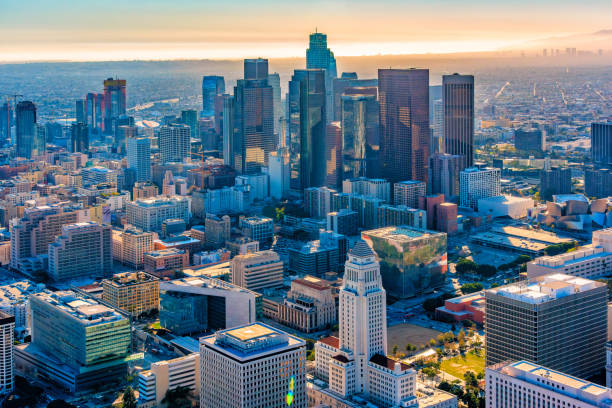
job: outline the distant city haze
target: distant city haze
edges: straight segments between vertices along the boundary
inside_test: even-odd
[[[197,59],[237,59],[249,57],[281,58],[304,55],[304,34],[318,29],[328,34],[329,44],[337,56],[392,54],[435,54],[511,50],[536,50],[545,47],[575,47],[592,51],[612,49],[612,32],[609,18],[612,13],[612,2],[605,0],[588,0],[579,2],[568,0],[457,1],[453,0],[307,1],[237,0],[228,2],[206,0],[150,1],[135,0],[130,2],[115,0],[78,2],[70,0],[28,2],[4,2],[0,14],[0,62],[73,60],[77,61]]]

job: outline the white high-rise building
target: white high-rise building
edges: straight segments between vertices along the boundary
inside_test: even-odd
[[[343,284],[339,294],[339,339],[325,338],[315,344],[315,364],[317,376],[328,381],[330,393],[344,400],[358,393],[377,405],[384,407],[394,407],[414,399],[416,388],[416,372],[407,365],[391,359],[387,357],[386,293],[382,285],[380,266],[371,248],[363,241],[358,241],[348,255],[348,260],[345,264],[345,271]]]
[[[474,167],[469,167],[460,173],[460,206],[473,209],[478,211],[478,200],[482,198],[496,197],[501,195],[501,170],[496,168],[486,168],[482,169]]]
[[[12,392],[14,387],[14,341],[15,317],[0,310],[0,394],[6,394]]]
[[[160,127],[159,138],[159,149],[161,157],[162,163],[173,162],[181,162],[190,157],[190,144],[191,128],[186,125],[172,125],[170,126],[164,126]]]
[[[384,179],[375,179],[363,177],[356,178],[342,180],[342,192],[344,193],[361,195],[380,199],[388,203],[391,203],[391,183]]]

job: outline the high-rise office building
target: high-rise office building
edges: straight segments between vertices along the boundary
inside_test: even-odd
[[[216,97],[225,93],[225,81],[223,76],[204,76],[202,80],[202,103],[203,101],[202,116],[208,117],[213,116],[215,111],[215,101]]]
[[[17,104],[15,115],[16,115],[16,155],[19,157],[30,158],[44,153],[44,145],[38,142],[39,136],[36,125],[37,120],[36,107],[34,103],[30,101],[22,101]]]
[[[222,97],[223,111],[222,140],[222,151],[224,163],[227,166],[234,167],[234,120],[235,108],[234,97],[228,94],[224,94]]]
[[[85,98],[86,106],[86,124],[91,127],[92,131],[96,133],[100,132],[104,125],[105,106],[104,101],[104,94],[88,93]]]
[[[478,199],[485,198],[496,197],[501,195],[501,173],[500,169],[494,168],[486,168],[482,169],[474,167],[469,167],[460,173],[460,206],[473,209],[478,211]]]
[[[509,361],[525,360],[578,377],[587,378],[600,372],[605,363],[605,345],[607,338],[607,284],[578,277],[561,274],[552,274],[488,290],[485,294],[486,366]]]
[[[15,316],[0,310],[0,395],[10,394],[14,388],[14,342]]]
[[[75,119],[76,123],[82,123],[86,124],[86,100],[84,99],[77,99],[75,103]]]
[[[136,317],[152,311],[159,311],[159,279],[143,272],[126,272],[113,275],[114,277],[102,280],[102,299],[114,307],[122,310]]]
[[[540,173],[540,198],[547,200],[552,200],[552,195],[567,194],[572,194],[572,184],[571,169],[558,167],[553,167],[548,170],[542,170]],[[585,170],[585,189],[586,187],[586,183],[587,173]]]
[[[113,150],[121,154],[125,154],[126,150],[126,145],[128,137],[135,137],[138,133],[138,129],[135,125],[134,117],[123,114],[111,120],[112,125],[113,129],[112,132],[114,136],[113,145]]]
[[[112,250],[111,227],[107,225],[101,225],[92,221],[66,225],[62,227],[62,234],[56,238],[55,242],[51,243],[48,250],[49,276],[55,281],[60,281],[79,278],[101,277],[110,275],[112,271]]]
[[[231,233],[231,220],[229,216],[225,215],[221,217],[215,216],[217,215],[207,213],[205,220],[205,232],[206,244],[210,246],[219,247],[224,245],[226,241],[230,239]]]
[[[133,169],[136,175],[135,180],[137,182],[145,182],[151,180],[151,140],[147,137],[133,137],[127,139],[127,154],[128,168]]]
[[[340,187],[342,180],[342,131],[341,122],[337,121],[327,125],[326,130],[326,150],[325,154],[326,158],[326,186],[332,188],[336,188]]]
[[[378,94],[378,81],[376,78],[368,79],[358,79],[357,74],[355,73],[348,73],[344,72],[340,78],[333,79],[332,83],[333,99],[334,121],[340,121],[342,113],[342,96],[346,94],[352,94],[356,93],[361,94],[373,94],[377,100]]]
[[[518,129],[514,131],[514,143],[515,149],[520,151],[527,152],[536,152],[541,153],[546,151],[546,131],[538,129]]]
[[[281,119],[283,116],[283,109],[281,97],[281,92],[280,77],[279,73],[276,72],[268,75],[268,84],[272,87],[273,91],[273,101],[274,123],[274,132],[277,138],[276,142],[278,146],[282,146],[279,140],[280,134]]]
[[[190,141],[191,129],[186,125],[173,124],[173,125],[160,126],[159,139],[159,147],[162,163],[174,162],[181,162],[190,157]]]
[[[453,155],[462,155],[465,159],[462,169],[473,166],[474,126],[474,79],[473,75],[464,75],[455,74],[451,75],[443,75],[443,82],[442,97],[444,108],[444,124],[443,128],[444,134],[444,152]]]
[[[89,153],[89,129],[87,125],[81,122],[71,124],[71,152]]]
[[[268,288],[277,288],[282,287],[284,266],[277,253],[273,251],[259,251],[261,252],[250,253],[242,255],[238,255],[231,260],[232,283],[249,290],[258,291]]]
[[[457,200],[460,191],[459,184],[459,176],[463,165],[464,157],[459,155],[454,155],[442,153],[432,154],[429,161],[428,194],[443,194],[447,200]]]
[[[378,103],[374,94],[344,94],[342,98],[342,117],[341,121],[342,133],[342,179],[348,179],[358,177],[378,177],[379,137]]]
[[[195,139],[199,138],[199,134],[198,117],[196,109],[189,109],[187,110],[181,110],[181,123],[188,126],[191,130],[191,138]]]
[[[592,162],[606,166],[612,165],[612,123],[593,123],[591,126],[591,142]]]
[[[383,201],[390,203],[392,199],[391,192],[391,186],[389,182],[384,179],[380,179],[361,177],[358,178],[346,179],[342,181],[342,189],[343,193],[362,195],[366,197],[370,197],[377,198]]]
[[[9,102],[5,102],[4,104],[0,105],[0,146],[6,145],[8,140],[11,136],[11,127],[14,125],[13,108]]]
[[[132,201],[125,204],[126,210],[126,217],[127,223],[145,231],[151,231],[160,232],[162,229],[162,222],[168,219],[174,219],[179,218],[188,223],[191,215],[191,204],[190,197],[176,196],[171,197],[162,197]]]
[[[325,71],[318,69],[311,70],[295,70],[289,85],[289,146],[291,171],[290,175],[291,188],[295,195],[301,195],[302,190],[309,187],[317,187],[325,185],[326,179],[326,159],[325,155],[326,127],[325,121],[326,113]]]
[[[419,197],[422,197],[426,195],[426,185],[424,182],[412,180],[399,182],[394,184],[394,205],[404,205],[413,208],[418,208],[419,201]]]
[[[325,70],[325,81],[326,115],[323,120],[328,123],[334,120],[334,105],[333,80],[337,78],[337,72],[336,61],[333,52],[327,47],[327,35],[322,33],[315,32],[310,34],[309,48],[306,51],[306,69],[321,69]]]
[[[407,180],[427,181],[430,136],[429,121],[429,103],[428,99],[429,85],[429,69],[379,69],[378,73],[380,116],[380,135],[382,176],[392,182]]]
[[[585,176],[584,187],[586,195],[591,198],[604,198],[612,196],[612,172],[609,168],[596,169],[592,167],[587,167],[584,172]]]
[[[244,79],[239,80],[234,90],[232,108],[230,109],[229,101],[224,103],[224,120],[228,122],[228,126],[223,126],[229,131],[227,143],[224,136],[224,149],[229,148],[230,165],[241,173],[247,174],[260,172],[261,168],[268,165],[269,154],[275,150],[276,144],[274,133],[274,120],[273,89],[268,83],[268,61],[264,59],[245,59],[244,64]]]
[[[104,131],[110,134],[113,130],[113,120],[121,116],[126,114],[127,108],[126,80],[118,79],[108,78],[103,81],[104,87]]]
[[[286,148],[281,148],[276,151],[271,153],[269,157],[269,162],[268,171],[270,179],[270,196],[278,200],[284,199],[288,196],[290,179],[289,155]]]
[[[200,394],[200,407],[205,408],[225,407],[230,408],[242,408],[246,406],[277,408],[291,407],[304,408],[308,407],[306,395],[306,343],[302,340],[270,326],[260,323],[247,325],[220,331],[214,335],[200,338],[201,381]]]

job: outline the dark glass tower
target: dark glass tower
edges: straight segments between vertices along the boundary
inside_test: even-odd
[[[301,195],[304,188],[323,186],[326,181],[326,162],[325,157],[326,147],[326,110],[325,71],[318,69],[310,70],[295,70],[289,85],[288,103],[289,107],[289,141],[290,163],[290,188],[295,195]]]
[[[337,77],[337,68],[334,53],[328,48],[327,41],[327,35],[322,33],[315,32],[310,34],[309,41],[309,47],[306,51],[306,69],[325,69],[326,105],[327,106],[326,113],[327,115],[326,120],[328,123],[334,120],[334,103],[333,82]]]
[[[378,69],[380,119],[380,133],[382,176],[393,182],[412,180],[427,181],[430,133],[429,124],[429,69]]]
[[[87,153],[89,150],[89,131],[87,126],[83,123],[73,123],[71,126],[71,151],[74,152]]]
[[[378,133],[379,123],[378,119],[379,109],[375,92],[368,94],[346,94],[342,96],[342,180],[359,177],[369,177],[374,178],[378,177],[378,166],[379,140]],[[364,88],[365,91],[372,88]]]
[[[41,143],[37,143],[38,133],[36,126],[36,122],[37,118],[36,113],[36,107],[34,103],[30,101],[22,101],[17,104],[16,109],[16,153],[18,157],[30,158],[42,153],[39,149]]]
[[[109,78],[104,81],[104,131],[107,133],[112,133],[114,129],[112,123],[114,119],[126,114],[127,107],[126,86],[126,80]]]
[[[0,147],[4,146],[10,138],[10,130],[13,124],[13,109],[11,105],[6,101],[4,104],[0,106]]]
[[[593,123],[591,126],[591,138],[592,160],[593,162],[601,165],[608,166],[612,164],[612,123]]]
[[[202,97],[203,101],[202,116],[209,117],[214,115],[215,111],[215,101],[216,97],[222,95],[225,91],[225,82],[223,76],[204,76],[202,80]]]
[[[473,166],[474,124],[474,77],[471,75],[464,75],[454,74],[443,76],[443,93],[442,97],[443,101],[444,117],[443,127],[444,137],[444,149],[445,153],[464,156],[464,162],[462,169]]]

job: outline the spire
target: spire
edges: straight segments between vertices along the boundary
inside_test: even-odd
[[[372,250],[364,240],[359,240],[355,245],[349,252],[352,256],[364,258],[362,257],[370,257],[375,256],[374,252]]]

